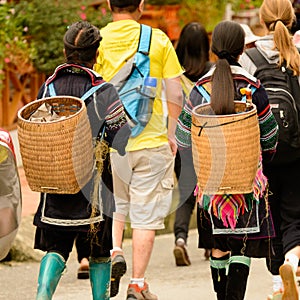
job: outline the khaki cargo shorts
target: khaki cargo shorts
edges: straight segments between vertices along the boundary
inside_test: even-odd
[[[132,228],[145,229],[150,229],[155,230],[164,228],[164,219],[168,214],[170,210],[172,199],[172,193],[174,186],[174,157],[171,152],[170,146],[167,144],[156,148],[144,149],[136,151],[127,152],[125,156],[121,156],[116,152],[111,153],[111,160],[113,179],[115,202],[116,200],[116,214],[120,214],[126,216],[129,214]]]

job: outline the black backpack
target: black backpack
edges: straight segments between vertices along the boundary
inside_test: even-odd
[[[279,164],[292,162],[299,158],[300,158],[300,89],[297,75],[294,77],[292,70],[286,68],[284,64],[279,68],[277,64],[270,64],[260,52],[257,48],[251,48],[246,50],[246,53],[257,67],[254,76],[260,80],[267,92],[271,108],[279,127],[279,137],[277,149],[275,156],[271,163],[272,164]]]

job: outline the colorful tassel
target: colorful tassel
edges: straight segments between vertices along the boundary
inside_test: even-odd
[[[208,211],[211,211],[218,219],[222,220],[224,226],[228,228],[229,227],[234,230],[236,226],[239,216],[252,209],[252,205],[253,201],[259,202],[259,199],[262,198],[268,186],[268,182],[267,179],[263,173],[262,166],[262,157],[260,157],[259,164],[256,176],[253,185],[253,192],[248,194],[233,194],[211,195],[205,195],[198,184],[197,184],[193,194],[197,197],[197,201],[201,207]]]

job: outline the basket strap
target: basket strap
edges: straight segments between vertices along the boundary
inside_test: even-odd
[[[93,94],[104,85],[108,82],[102,82],[102,83],[96,86],[94,86],[87,91],[81,98],[84,102],[87,98],[88,98]]]
[[[108,82],[102,82],[102,83],[96,86],[94,86],[87,91],[81,98],[84,101],[88,98],[93,94],[105,84]],[[54,86],[55,85],[51,82],[48,86],[49,90],[49,93],[50,97],[53,97],[57,95]]]
[[[105,81],[100,84],[96,86],[94,86],[87,91],[81,98],[84,101],[89,98],[93,93],[94,95],[94,101],[93,99],[95,111],[98,118],[101,122],[102,119],[99,113],[97,106],[96,96],[95,92],[98,90],[108,82],[105,82]]]
[[[55,85],[51,82],[48,86],[49,90],[49,94],[51,98],[52,97],[56,96],[56,92],[54,86]]]
[[[200,93],[205,99],[209,104],[210,102],[210,95],[207,91],[202,85],[198,86],[196,85],[197,88]],[[250,85],[248,86],[251,90],[252,94],[252,96],[255,91],[256,91],[256,87],[252,85],[248,84]],[[243,95],[242,99],[241,100],[241,101],[246,103],[246,95]]]
[[[103,81],[102,83],[96,86],[91,87],[88,91],[87,90],[81,98],[84,102],[87,99],[98,90],[108,82]],[[52,82],[47,86],[46,84],[45,92],[47,88],[49,89],[49,93],[50,97],[52,97],[56,96],[56,93],[53,82]],[[99,120],[101,121],[102,119],[98,111],[96,102],[96,98],[94,95],[94,101],[95,111],[97,115]]]
[[[196,86],[198,89],[200,93],[205,99],[209,104],[210,102],[210,96],[209,94],[203,86],[201,84],[200,86],[196,85]]]

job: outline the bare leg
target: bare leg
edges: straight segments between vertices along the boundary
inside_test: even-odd
[[[154,243],[155,235],[155,230],[133,229],[132,237],[133,251],[133,257],[132,278],[144,278],[147,267],[150,260],[151,255]]]
[[[230,253],[230,251],[224,252],[218,249],[213,248],[212,251],[212,256],[217,257],[215,258],[220,258],[225,256],[226,255]]]
[[[113,235],[113,247],[117,247],[122,248],[122,243],[124,230],[125,222],[125,216],[121,214],[115,213],[114,212],[113,221],[113,229],[112,227]]]

